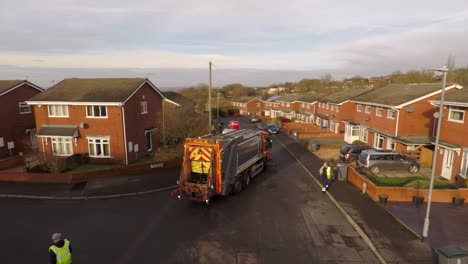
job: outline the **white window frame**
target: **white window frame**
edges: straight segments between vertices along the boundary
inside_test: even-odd
[[[326,108],[328,111],[329,107],[329,103],[326,103]]]
[[[286,107],[290,107],[290,103],[286,103]]]
[[[361,104],[357,104],[356,109],[357,112],[362,112],[362,105]]]
[[[467,178],[468,170],[468,148],[464,148],[463,151],[462,159],[461,164],[459,176],[460,176],[465,179]]]
[[[18,103],[19,109],[19,113],[22,114],[27,114],[32,113],[31,108],[31,106],[24,102],[20,102]],[[27,111],[24,111],[25,110]]]
[[[310,104],[307,104],[306,107],[306,109],[310,109]]]
[[[86,106],[86,117],[89,118],[108,118],[108,115],[107,106],[101,105],[90,105]],[[104,108],[105,115],[102,115],[102,111]],[[95,107],[98,107],[97,112],[97,114]]]
[[[367,143],[368,141],[368,129],[366,128],[361,127],[360,130],[360,136],[359,134],[360,141]]]
[[[385,140],[384,136],[379,134],[375,134],[374,139],[374,148],[379,149],[383,149],[384,141]],[[379,146],[379,145],[381,139],[381,146]]]
[[[326,129],[329,125],[329,121],[325,119],[323,119],[322,123],[322,127],[326,127]]]
[[[376,116],[382,117],[380,116],[382,116],[383,108],[379,107],[376,107]]]
[[[366,114],[370,114],[371,112],[371,106],[365,106],[365,112]]]
[[[48,117],[69,117],[68,106],[69,105],[48,105]],[[60,109],[60,113],[58,112]]]
[[[450,107],[448,117],[448,121],[453,122],[460,123],[464,123],[464,117],[465,111],[463,107],[451,106]],[[452,117],[452,113],[461,113],[462,115],[462,116],[461,120],[457,119],[453,119]]]
[[[98,158],[110,158],[111,156],[110,136],[105,136],[103,137],[87,137],[88,141],[88,151],[89,157]],[[104,155],[104,145],[108,144],[108,155]],[[100,140],[99,144],[95,141]],[[101,155],[96,154],[100,151]],[[93,150],[91,149],[91,145],[93,145]]]
[[[72,138],[66,137],[51,137],[52,153],[56,156],[69,156],[73,155],[73,149]]]
[[[396,142],[395,140],[391,138],[387,138],[387,144],[386,148],[389,150],[395,150]],[[393,148],[392,146],[393,144]]]
[[[335,131],[337,127],[338,123],[332,121],[331,123],[330,121],[330,131],[334,133],[337,133]]]
[[[147,114],[148,112],[147,101],[142,101],[141,100],[140,105],[141,114]]]
[[[395,119],[396,113],[396,111],[391,109],[388,109],[387,112],[387,118],[390,119]]]
[[[303,108],[305,108],[305,103],[302,103],[301,106]]]

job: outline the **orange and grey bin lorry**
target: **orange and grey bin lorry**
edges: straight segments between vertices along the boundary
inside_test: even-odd
[[[267,132],[254,129],[243,129],[213,136],[211,135],[198,138],[189,138],[185,140],[182,168],[178,182],[178,187],[172,193],[173,196],[185,197],[191,200],[206,202],[208,204],[211,198],[216,195],[227,196],[233,193],[237,193],[249,185],[251,179],[262,171],[266,169],[266,164],[270,157],[270,153],[272,146],[272,142]]]

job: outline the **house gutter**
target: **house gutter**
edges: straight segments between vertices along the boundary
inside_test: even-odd
[[[399,109],[395,109],[397,112],[396,124],[395,133],[395,137],[399,136],[398,135],[399,121],[400,111]]]
[[[122,111],[122,120],[123,130],[124,142],[125,160],[125,165],[128,165],[128,158],[127,143],[126,132],[125,117],[125,113],[124,106],[122,103],[121,107]]]

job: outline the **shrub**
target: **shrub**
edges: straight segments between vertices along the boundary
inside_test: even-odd
[[[366,145],[366,143],[359,140],[356,140],[352,142],[352,146],[353,145],[359,146]]]

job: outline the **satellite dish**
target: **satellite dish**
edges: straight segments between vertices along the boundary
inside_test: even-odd
[[[439,112],[436,112],[433,114],[434,118],[439,118],[440,115]]]
[[[406,112],[410,113],[414,112],[414,109],[412,107],[408,107],[407,109],[406,107]]]
[[[364,119],[365,121],[369,121],[370,119],[367,115]]]

